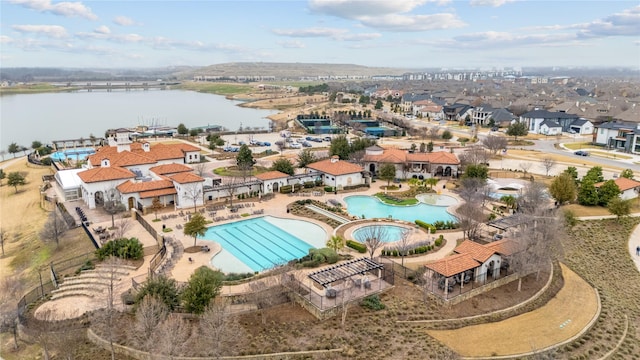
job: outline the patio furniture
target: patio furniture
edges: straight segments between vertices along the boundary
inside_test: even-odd
[[[328,288],[327,290],[326,288],[326,297],[329,298],[336,298],[337,296],[337,290],[332,288]]]
[[[201,251],[204,252],[210,252],[210,249],[208,245],[205,245],[201,247]]]

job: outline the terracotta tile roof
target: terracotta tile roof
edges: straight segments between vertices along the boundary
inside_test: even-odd
[[[178,183],[184,184],[186,183],[203,182],[204,180],[203,178],[195,174],[191,173],[183,172],[185,173],[180,173],[168,176],[169,178]]]
[[[463,242],[454,249],[454,252],[461,254],[468,254],[472,256],[476,260],[483,263],[492,256],[495,252],[481,244],[468,240],[466,240]]]
[[[449,152],[443,151],[439,152],[428,153],[430,154],[429,160],[431,163],[456,165],[460,164],[460,162],[458,158],[455,154]]]
[[[309,164],[305,167],[312,169],[328,174],[336,176],[362,172],[364,170],[361,166],[341,160],[335,161],[337,162],[332,162],[332,159],[326,159],[321,161],[320,161]]]
[[[269,171],[267,172],[255,175],[257,179],[265,181],[266,180],[270,180],[282,178],[286,178],[290,175],[281,172],[279,171]]]
[[[395,148],[384,149],[383,155],[365,155],[363,158],[364,161],[369,161],[381,163],[396,163],[394,164],[409,162],[421,162],[439,164],[447,164],[456,165],[460,163],[460,162],[456,155],[449,152],[444,151],[428,153],[410,153],[407,151]]]
[[[177,194],[177,190],[173,187],[171,188],[161,189],[148,191],[140,192],[140,198],[151,198],[159,196],[175,194]]]
[[[640,182],[622,177],[620,177],[614,180],[614,181],[621,191],[624,191],[638,187],[640,187]],[[603,185],[605,183],[603,182],[599,182],[594,185],[595,187],[599,187]]]
[[[191,172],[193,169],[187,165],[175,163],[167,164],[155,166],[148,169],[158,175],[173,174],[183,172]]]
[[[106,168],[97,167],[80,172],[77,174],[83,182],[88,183],[100,182],[105,181],[127,179],[135,178],[135,174],[128,170],[123,168],[117,167],[104,167]]]
[[[450,277],[468,270],[474,269],[482,264],[473,259],[473,257],[469,254],[455,254],[425,265],[424,266],[446,277]]]
[[[485,247],[501,255],[508,256],[518,252],[519,245],[515,241],[508,239],[503,239],[497,241],[486,244]]]
[[[168,180],[157,180],[153,181],[146,181],[138,182],[128,181],[117,186],[117,188],[120,193],[131,193],[148,191],[162,189],[170,188],[174,188],[173,182]]]
[[[100,161],[106,158],[109,159],[112,165],[121,166],[129,166],[152,163],[159,160],[183,159],[186,152],[200,152],[199,148],[192,145],[182,143],[170,144],[159,143],[151,146],[148,152],[143,149],[142,143],[133,143],[129,145],[130,151],[126,151],[118,152],[116,147],[105,146],[97,149],[97,153],[88,157],[89,162],[94,166],[100,166]]]

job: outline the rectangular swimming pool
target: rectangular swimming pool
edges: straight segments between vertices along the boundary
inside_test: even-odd
[[[309,250],[315,246],[299,238],[303,227],[308,231],[315,229],[308,227],[319,227],[326,238],[326,232],[317,225],[302,221],[299,225],[296,220],[280,219],[274,221],[268,217],[261,217],[210,227],[206,232],[202,239],[218,242],[224,250],[213,258],[213,265],[225,272],[240,272],[248,270],[247,266],[252,271],[261,271],[307,255]],[[293,230],[290,232],[284,230],[285,227]],[[234,259],[226,259],[231,255]],[[281,223],[286,221],[286,227]],[[310,241],[316,243],[319,241]],[[301,228],[296,230],[295,227]]]

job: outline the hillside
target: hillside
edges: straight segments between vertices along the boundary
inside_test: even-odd
[[[304,76],[316,76],[325,75],[330,76],[345,75],[360,76],[385,75],[400,75],[409,71],[408,69],[371,67],[349,64],[326,64],[304,63],[262,63],[264,62],[250,63],[237,62],[212,65],[196,69],[175,73],[176,76],[181,79],[187,79],[191,78],[195,75],[220,76],[274,76],[280,78],[284,77],[297,78]]]

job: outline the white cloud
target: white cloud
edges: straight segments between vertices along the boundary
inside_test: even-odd
[[[111,31],[107,26],[103,25],[101,26],[100,26],[94,30],[95,33],[104,34],[110,34],[111,32]]]
[[[118,25],[123,26],[131,26],[136,25],[136,22],[132,19],[128,17],[124,16],[117,16],[117,17],[113,19],[113,22]]]
[[[46,12],[67,17],[80,17],[92,20],[97,20],[98,18],[92,11],[91,9],[80,2],[64,2],[52,3],[51,0],[10,0],[11,3],[19,5],[41,12]]]
[[[305,44],[302,42],[298,40],[291,40],[287,41],[278,41],[277,43],[284,48],[305,48]]]
[[[590,23],[585,24],[581,24],[582,29],[579,33],[579,36],[584,37],[596,37],[619,36],[640,36],[640,6],[637,6],[630,9],[624,10],[623,12],[614,14],[601,19],[596,20]]]
[[[309,6],[312,11],[351,20],[359,21],[363,25],[371,28],[402,32],[424,31],[465,27],[466,23],[459,19],[457,15],[450,13],[424,14],[407,14],[418,7],[427,3],[434,3],[438,5],[447,5],[452,1],[446,0],[413,0],[399,1],[361,0],[309,0]]]
[[[470,0],[470,5],[473,6],[482,6],[499,7],[508,3],[516,1],[514,0]]]
[[[8,44],[13,42],[13,39],[11,37],[4,35],[0,35],[0,44]]]
[[[344,29],[330,28],[307,28],[305,29],[273,29],[272,32],[277,35],[293,37],[334,37],[348,32]]]
[[[57,25],[13,25],[12,28],[14,30],[23,33],[29,33],[41,35],[48,37],[55,38],[62,38],[67,37],[67,33],[65,28],[61,26]]]
[[[366,26],[390,31],[407,32],[424,31],[444,29],[460,28],[467,25],[454,14],[444,13],[440,14],[424,15],[412,15],[412,16],[397,14],[392,14],[379,17],[361,17],[359,20]]]

